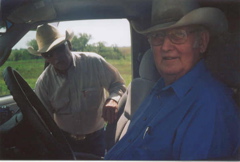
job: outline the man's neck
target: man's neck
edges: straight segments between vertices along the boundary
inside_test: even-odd
[[[177,76],[172,76],[168,77],[164,77],[165,86],[167,86],[171,84],[177,80],[176,77]]]
[[[178,80],[178,79],[184,75],[186,74],[183,74],[179,75],[181,74],[175,75],[176,74],[172,75],[162,75],[163,79],[164,77],[165,86],[167,86],[173,83]]]

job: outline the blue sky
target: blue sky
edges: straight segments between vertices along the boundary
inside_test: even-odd
[[[89,43],[91,44],[94,43],[101,41],[105,42],[107,46],[116,45],[119,47],[126,46],[131,46],[130,35],[130,29],[129,22],[125,19],[111,19],[107,20],[89,20],[75,21],[61,22],[57,27],[61,30],[59,31],[65,32],[66,29],[72,29],[77,36],[79,32],[80,33],[85,33],[89,34],[93,37],[92,38]],[[26,45],[27,41],[34,39],[35,39],[35,32],[29,32],[21,41],[21,42],[17,44],[14,48],[24,48],[28,47]]]

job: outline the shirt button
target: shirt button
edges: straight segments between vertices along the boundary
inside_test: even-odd
[[[132,139],[128,139],[128,142],[131,143],[132,141]]]

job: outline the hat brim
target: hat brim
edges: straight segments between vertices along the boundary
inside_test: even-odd
[[[49,45],[47,45],[38,50],[36,50],[32,47],[30,47],[32,46],[28,47],[29,54],[30,53],[34,55],[41,56],[42,53],[45,53],[58,46],[66,42],[67,41],[71,41],[74,35],[72,31],[71,30],[67,30],[66,33],[66,35],[57,39],[54,41]]]
[[[143,29],[133,21],[131,21],[131,24],[135,31],[139,33],[144,35],[155,32],[168,29],[175,28],[183,26],[196,25],[202,25],[206,27],[210,30],[210,33],[214,35],[215,34],[221,33],[225,31],[227,31],[228,27],[227,19],[222,11],[216,8],[210,7],[202,7],[204,8],[199,8],[194,10],[190,12],[184,16],[179,20],[174,22],[170,22],[153,26],[147,29]]]

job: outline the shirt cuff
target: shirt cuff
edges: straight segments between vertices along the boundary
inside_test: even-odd
[[[114,100],[118,103],[121,97],[121,95],[115,93],[111,93],[109,97],[107,98],[110,99]]]

